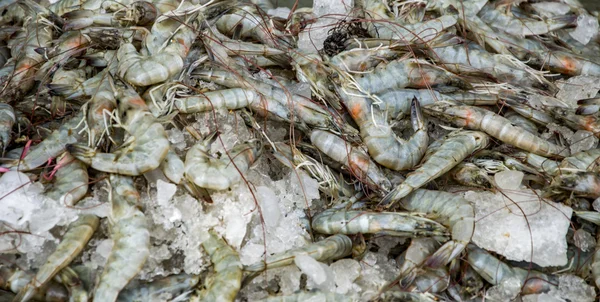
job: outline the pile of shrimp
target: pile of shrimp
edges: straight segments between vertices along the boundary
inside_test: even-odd
[[[591,207],[600,197],[600,149],[597,145],[571,154],[570,138],[547,129],[559,126],[600,138],[600,97],[566,101],[557,97],[561,84],[575,76],[600,77],[600,36],[597,32],[588,39],[574,38],[580,20],[597,19],[576,0],[548,0],[545,7],[535,0],[430,0],[411,1],[357,0],[328,32],[323,45],[299,45],[300,39],[317,20],[310,8],[292,8],[285,18],[270,0],[233,1],[229,0],[60,0],[52,4],[34,0],[0,1],[0,173],[21,173],[45,186],[44,195],[65,207],[76,208],[98,181],[106,184],[111,211],[106,218],[83,213],[60,234],[60,242],[42,266],[26,271],[0,258],[0,296],[2,301],[230,301],[245,299],[239,292],[259,276],[268,277],[269,270],[297,264],[306,256],[325,264],[351,258],[360,261],[368,251],[377,249],[375,237],[399,237],[407,240],[387,255],[396,260],[398,274],[374,292],[359,297],[305,287],[290,295],[265,289],[265,301],[481,301],[489,288],[518,280],[521,295],[546,293],[557,288],[558,274],[573,274],[600,288],[600,244],[586,259],[577,245],[572,246],[577,267],[554,269],[505,261],[501,256],[471,243],[476,223],[474,205],[460,194],[465,191],[502,191],[493,174],[508,169],[524,173],[522,185],[540,192],[540,202],[565,204],[575,210],[571,228],[599,236],[600,214]],[[198,248],[212,264],[203,274],[176,274],[145,282],[137,279],[150,255],[151,219],[140,196],[159,180],[173,184],[204,207],[210,209],[213,195],[241,185],[257,191],[246,175],[257,164],[268,159],[272,165],[304,172],[318,182],[321,198],[310,205],[306,229],[313,243],[273,255],[265,246],[264,259],[248,266],[240,261],[239,251],[216,229],[190,229],[206,238]],[[219,124],[206,134],[190,126],[200,112],[214,115],[218,112],[234,113],[253,136],[220,154],[212,146],[220,141]],[[73,268],[93,236],[106,236],[114,242],[103,269],[92,281]],[[184,150],[173,147],[167,133],[173,129],[189,133],[195,142]],[[273,140],[265,124],[274,125],[285,132],[285,139]],[[109,227],[99,235],[103,223]],[[572,232],[565,241],[573,243]]]

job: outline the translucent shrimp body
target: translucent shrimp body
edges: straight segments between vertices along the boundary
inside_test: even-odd
[[[57,163],[60,167],[56,172],[55,176],[55,181],[46,193],[47,196],[64,204],[69,206],[73,206],[87,194],[89,179],[86,165],[69,154],[70,153],[66,152],[58,158]]]
[[[352,240],[345,235],[337,234],[323,240],[281,253],[272,255],[266,258],[266,262],[262,260],[254,264],[250,265],[244,267],[244,271],[251,272],[261,272],[265,270],[290,265],[295,262],[294,261],[295,256],[300,254],[307,255],[318,261],[324,262],[334,260],[345,257],[351,254],[352,250]]]
[[[455,131],[444,138],[436,142],[429,147],[420,167],[414,171],[408,174],[406,180],[387,194],[382,200],[380,204],[389,208],[397,201],[419,188],[449,171],[471,154],[486,147],[489,143],[489,138],[485,133],[476,131]]]
[[[145,216],[139,209],[140,196],[134,186],[133,179],[129,177],[112,174],[110,176],[111,193],[109,197],[112,207],[112,211],[109,217],[111,228],[111,237],[114,243],[94,294],[94,301],[116,301],[119,293],[142,268],[149,254],[150,237]]]
[[[16,116],[13,108],[9,105],[4,103],[0,103],[0,149],[4,152],[6,148],[9,144],[11,140],[11,134],[12,128],[16,121]]]
[[[120,293],[117,300],[118,302],[141,301],[156,301],[165,296],[165,294],[170,294],[171,297],[175,297],[191,289],[199,283],[201,277],[187,274],[179,274],[165,277],[148,283],[132,282],[123,290]]]

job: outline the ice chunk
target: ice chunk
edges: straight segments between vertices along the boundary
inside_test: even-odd
[[[519,294],[521,290],[522,284],[518,278],[514,277],[513,278],[509,278],[505,280],[499,284],[490,288],[486,293],[486,300],[501,302],[506,301],[511,301],[516,298]]]
[[[567,264],[567,244],[565,237],[570,224],[572,208],[539,198],[541,193],[526,189],[527,190],[507,191],[500,193],[468,191],[464,197],[475,204],[476,225],[473,237],[473,242],[482,248],[501,254],[510,260],[521,261],[530,261],[542,266],[559,266]]]
[[[93,262],[98,266],[104,267],[102,266],[104,266],[113,246],[113,241],[110,239],[107,239],[100,241],[96,247],[95,254],[92,255],[91,260]]]
[[[171,199],[175,194],[177,189],[177,186],[171,183],[166,182],[161,180],[157,180],[157,202],[161,205],[166,205]]]
[[[567,301],[576,301],[580,302],[595,301],[596,294],[595,287],[589,285],[581,278],[577,276],[573,275],[560,275],[559,280],[558,289],[552,289],[548,294],[553,296],[556,298],[561,298]]]
[[[329,35],[329,30],[333,28],[335,24],[342,20],[347,16],[354,6],[353,0],[314,0],[313,7],[313,13],[317,20],[316,22],[309,25],[298,35],[298,49],[308,52],[315,53],[323,48],[323,43]]]
[[[337,286],[336,292],[340,294],[345,294],[355,287],[354,282],[361,274],[361,268],[360,263],[355,260],[351,259],[342,259],[337,261],[330,266],[333,272],[334,276],[335,283]]]
[[[525,302],[565,302],[564,300],[545,293],[541,294],[538,294],[526,295],[522,297],[522,301]]]
[[[280,219],[281,213],[279,206],[279,199],[277,195],[269,188],[264,186],[259,186],[261,187],[257,187],[257,198],[258,198],[265,223],[269,227],[274,227],[278,225]]]
[[[521,183],[524,176],[523,172],[511,170],[506,170],[495,174],[494,179],[499,188],[505,190],[517,190],[521,187]]]
[[[574,31],[569,32],[570,36],[582,44],[587,45],[592,38],[598,33],[599,25],[597,18],[587,13],[581,13],[577,19],[577,26]]]
[[[294,259],[295,264],[302,272],[308,276],[309,280],[313,281],[317,288],[325,291],[329,291],[334,288],[334,280],[333,273],[329,267],[317,261],[313,258],[307,255],[297,255]]]
[[[564,82],[557,81],[557,85],[560,89],[556,96],[559,99],[567,103],[570,107],[575,108],[577,107],[577,101],[582,99],[586,99],[594,97],[600,89],[600,78],[595,76],[590,76],[582,75],[580,76],[575,76],[568,79]]]
[[[574,234],[573,238],[575,246],[576,246],[584,252],[586,252],[592,250],[596,245],[596,241],[594,237],[588,232],[582,229],[578,229]]]
[[[585,151],[596,148],[598,144],[598,138],[591,132],[584,130],[577,130],[573,136],[567,138],[570,144],[571,155],[580,152]]]

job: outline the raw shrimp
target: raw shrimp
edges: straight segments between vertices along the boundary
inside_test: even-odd
[[[520,293],[523,295],[540,293],[548,291],[556,286],[552,285],[558,283],[557,277],[553,275],[548,275],[532,270],[528,270],[509,266],[473,244],[469,244],[468,249],[468,261],[475,271],[487,281],[493,285],[498,285],[510,278],[517,278],[523,286]]]
[[[100,0],[85,0],[87,1],[79,0],[60,0],[53,3],[47,8],[51,11],[55,13],[60,16],[71,11],[83,9],[88,10],[96,10],[100,9],[102,1]]]
[[[66,145],[75,143],[85,136],[77,129],[81,126],[81,121],[84,117],[84,113],[80,110],[76,115],[72,117],[64,124],[56,130],[54,131],[39,144],[31,148],[22,159],[12,161],[6,164],[5,167],[10,167],[11,170],[28,171],[39,167],[46,163],[51,159],[55,158],[65,151]]]
[[[549,193],[559,193],[562,191],[568,191],[578,196],[588,197],[593,199],[600,197],[600,175],[596,172],[578,172],[576,173],[568,173],[556,175],[553,179],[548,189]]]
[[[576,25],[577,15],[571,14],[543,20],[527,19],[523,19],[508,15],[495,8],[493,3],[487,3],[478,14],[479,18],[491,26],[495,28],[516,36],[524,36],[543,35],[558,29]]]
[[[204,301],[234,301],[241,287],[242,275],[243,274],[242,267],[238,253],[222,239],[215,231],[209,230],[209,238],[202,242],[202,247],[210,257],[212,264],[213,262],[214,275],[210,276],[205,282],[204,287],[205,289],[199,292],[197,297],[192,297],[191,302]]]
[[[67,149],[72,155],[88,165],[97,170],[106,172],[132,176],[137,176],[154,169],[158,167],[166,156],[168,152],[170,144],[165,131],[163,127],[148,111],[132,109],[127,111],[127,118],[124,127],[130,136],[127,142],[118,149],[112,153],[105,153],[97,152],[96,150],[80,144],[68,145]]]
[[[424,292],[439,293],[445,291],[450,283],[450,276],[447,269],[444,266],[436,269],[427,268],[425,269],[417,269],[417,274],[414,280],[413,284],[407,287],[407,290],[412,291]]]
[[[4,103],[0,103],[0,147],[3,154],[11,141],[11,136],[12,128],[16,121],[16,116],[13,108],[8,104]]]
[[[199,142],[193,146],[187,151],[185,161],[185,177],[190,181],[200,187],[215,190],[223,190],[227,189],[241,181],[242,177],[240,173],[245,173],[257,159],[262,152],[262,143],[258,140],[251,140],[243,144],[239,144],[233,147],[228,153],[225,158],[217,159],[212,158],[210,152],[210,147],[216,138],[217,133],[214,133],[203,141]]]
[[[312,223],[312,227],[314,231],[325,234],[382,234],[396,236],[406,236],[410,237],[425,236],[446,236],[446,229],[441,224],[416,214],[399,212],[372,212],[353,210],[346,210],[343,205],[326,210],[313,217]]]
[[[554,107],[549,109],[550,111],[555,118],[565,123],[570,127],[574,129],[581,129],[593,132],[595,136],[600,138],[600,118],[593,115],[577,115],[573,109],[567,108]]]
[[[322,292],[318,290],[311,290],[310,292],[302,291],[285,296],[275,296],[269,297],[260,301],[267,302],[296,302],[309,301],[332,302],[350,302],[354,300],[352,298],[342,294],[327,292]]]
[[[509,120],[512,124],[525,130],[533,134],[538,134],[538,126],[531,120],[519,114],[513,110],[508,110],[504,115],[505,118]]]
[[[400,266],[400,271],[397,278],[393,281],[388,283],[388,285],[383,287],[383,289],[398,282],[398,284],[401,288],[405,288],[413,282],[417,276],[416,270],[422,265],[429,256],[435,252],[439,245],[435,239],[431,238],[413,238],[410,245],[406,251],[397,258],[398,265]]]
[[[67,152],[66,152],[57,159],[56,172],[54,175],[55,181],[46,192],[46,196],[62,203],[68,206],[73,206],[87,194],[89,181],[87,167],[82,162],[75,158]]]
[[[148,86],[166,81],[178,73],[183,69],[183,59],[178,55],[173,53],[165,52],[158,53],[149,57],[139,55],[134,45],[128,43],[121,45],[117,53],[119,64],[119,76],[131,84],[138,86]]]
[[[145,301],[157,301],[166,298],[167,293],[172,298],[176,297],[185,292],[190,290],[198,284],[200,280],[200,276],[185,274],[179,274],[161,278],[151,282],[145,283],[133,281],[127,287],[120,292],[117,300],[118,302]]]
[[[10,291],[17,293],[31,281],[33,275],[18,269],[4,265],[0,265],[0,289]],[[64,302],[68,301],[69,297],[68,293],[64,286],[50,279],[47,285],[38,289],[33,297],[34,300],[39,301],[49,301]]]
[[[437,141],[429,147],[419,168],[408,174],[406,180],[397,187],[392,190],[382,199],[380,204],[390,208],[397,201],[419,188],[449,171],[466,158],[473,153],[486,147],[489,143],[489,138],[485,133],[477,131],[464,131],[460,130],[450,133],[448,136]]]
[[[386,192],[391,188],[391,183],[375,163],[370,158],[366,153],[359,149],[352,146],[342,138],[326,131],[314,130],[309,137],[313,145],[322,152],[344,166],[353,175],[357,178],[369,188],[381,193]]]
[[[457,182],[462,185],[483,188],[493,188],[493,183],[491,179],[485,171],[474,164],[470,163],[465,163],[463,162],[458,165],[449,172],[450,176]]]
[[[339,259],[347,256],[352,253],[352,240],[345,235],[340,234],[336,234],[325,239],[308,245],[293,249],[280,253],[268,256],[266,260],[262,260],[252,265],[244,266],[244,271],[251,272],[261,272],[265,270],[291,265],[294,261],[296,255],[307,255],[318,261],[323,262]]]
[[[435,215],[435,220],[450,229],[452,240],[447,242],[430,257],[429,257],[425,263],[428,267],[437,268],[442,267],[458,256],[469,243],[473,234],[475,226],[475,215],[473,206],[465,199],[457,195],[441,191],[433,191],[420,189],[405,198],[401,202],[401,207],[408,211],[426,213]]]
[[[438,102],[424,107],[424,111],[428,114],[449,122],[455,126],[475,130],[480,130],[501,141],[529,152],[548,157],[562,158],[568,154],[568,150],[553,144],[523,129],[514,126],[505,118],[493,112],[483,109],[477,107]]]
[[[387,291],[380,296],[381,301],[386,302],[400,301],[407,302],[434,302],[439,300],[435,296],[430,293],[406,292],[408,291]]]
[[[19,292],[13,301],[26,301],[34,297],[36,289],[40,288],[47,284],[59,271],[69,265],[73,259],[79,255],[99,225],[99,218],[94,215],[82,215],[80,218],[71,224],[57,248],[48,258],[43,266],[39,270],[34,278],[23,288]]]
[[[355,73],[364,72],[374,67],[378,64],[386,60],[390,61],[398,58],[401,54],[398,52],[393,50],[388,47],[379,47],[375,48],[370,48],[366,49],[362,48],[351,49],[346,51],[341,52],[330,59],[328,63],[334,72],[340,72]]]
[[[152,3],[144,1],[136,1],[129,5],[124,7],[113,13],[101,13],[91,10],[77,10],[67,13],[62,16],[65,20],[64,30],[66,31],[77,30],[92,26],[122,27],[137,26],[147,26],[154,23],[158,13],[157,9]]]
[[[447,14],[438,18],[425,21],[421,23],[400,25],[385,19],[373,20],[367,23],[367,29],[371,36],[386,39],[392,39],[410,42],[418,42],[425,43],[434,39],[440,34],[457,23],[457,15]],[[377,19],[383,17],[375,13],[373,17]]]
[[[110,181],[111,191],[109,197],[112,206],[112,210],[109,219],[111,226],[111,235],[114,245],[108,257],[103,271],[94,294],[94,301],[116,301],[119,293],[142,268],[149,254],[150,237],[144,215],[139,209],[140,196],[134,186],[132,177],[110,174]]]
[[[459,77],[439,67],[433,65],[422,60],[414,59],[401,59],[392,61],[388,63],[381,63],[370,73],[353,76],[348,74],[342,77],[342,87],[346,87],[355,89],[369,96],[390,89],[407,88],[427,88],[446,85],[455,86],[466,89],[470,89],[471,85],[467,82]]]
[[[159,166],[162,171],[167,178],[172,182],[179,185],[184,178],[184,163],[181,159],[175,152],[172,147],[170,147],[163,161]]]
[[[337,110],[341,110],[342,109],[339,98],[332,89],[333,85],[329,78],[329,69],[327,68],[319,55],[300,52],[291,52],[291,56],[293,60],[292,64],[296,71],[296,75],[299,81],[310,84],[311,90],[313,94],[330,105]]]
[[[69,267],[64,267],[58,274],[56,278],[66,287],[69,293],[69,302],[88,302],[88,293],[79,277],[75,271]]]

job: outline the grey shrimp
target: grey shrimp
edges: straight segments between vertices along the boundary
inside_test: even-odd
[[[396,212],[371,212],[355,210],[346,210],[343,205],[341,207],[333,208],[324,211],[313,217],[312,226],[314,231],[324,234],[343,234],[352,235],[361,233],[364,234],[383,234],[395,236],[406,236],[410,237],[425,236],[446,236],[446,228],[439,223],[412,213]]]
[[[202,242],[202,247],[210,257],[212,263],[214,268],[214,274],[205,281],[205,290],[199,292],[197,296],[192,297],[191,302],[203,301],[234,301],[241,287],[242,275],[243,274],[242,267],[238,253],[230,246],[214,231],[210,229],[208,239]]]
[[[116,301],[119,293],[142,268],[149,254],[150,237],[145,216],[139,209],[140,196],[134,186],[132,177],[110,174],[110,181],[111,191],[109,197],[112,206],[112,210],[109,219],[111,226],[111,237],[114,243],[93,296],[95,301]]]
[[[55,180],[54,182],[46,192],[45,195],[68,206],[73,206],[87,194],[89,180],[88,175],[87,166],[67,152],[66,152],[57,159],[57,169],[54,176]]]
[[[187,151],[185,161],[185,177],[190,181],[203,188],[215,190],[224,190],[241,181],[242,177],[239,173],[245,173],[257,159],[262,152],[262,143],[258,140],[252,140],[245,143],[234,146],[226,158],[216,159],[212,158],[210,152],[210,146],[217,137],[215,132],[203,141],[197,143]]]
[[[48,258],[43,266],[39,270],[34,278],[26,286],[21,289],[13,301],[27,301],[35,296],[36,289],[44,286],[60,271],[71,263],[74,258],[78,256],[94,233],[99,225],[99,218],[94,215],[82,215],[80,218],[71,224],[57,248]]]
[[[84,286],[82,281],[74,270],[69,267],[64,267],[58,274],[56,278],[66,287],[69,293],[69,302],[87,302],[89,297],[88,298],[88,293]]]
[[[469,129],[482,131],[503,142],[532,153],[543,156],[561,158],[569,154],[567,150],[549,142],[521,128],[516,127],[511,124],[509,120],[493,112],[478,107],[438,102],[424,107],[424,111],[429,115],[434,116],[448,122],[458,127],[464,127]]]
[[[279,296],[269,297],[260,301],[265,302],[296,302],[309,301],[332,302],[349,302],[354,301],[352,298],[345,295],[335,293],[316,291],[318,290],[313,290],[309,292],[301,291],[285,296]]]
[[[388,208],[394,205],[394,203],[419,188],[449,171],[459,163],[473,153],[486,147],[489,143],[490,139],[485,133],[477,131],[463,131],[459,130],[449,134],[448,136],[433,143],[428,149],[419,168],[408,174],[406,180],[397,187],[392,190],[382,199],[380,204]]]
[[[198,284],[200,280],[200,276],[185,274],[178,274],[164,277],[148,283],[136,282],[132,282],[124,289],[120,292],[117,301],[119,302],[142,301],[158,301],[159,298],[164,298],[167,293],[173,298],[178,296],[190,290]]]
[[[508,264],[502,262],[482,249],[473,244],[469,244],[468,249],[468,262],[474,270],[488,282],[493,285],[498,285],[510,278],[518,278],[523,285],[521,291],[523,295],[540,293],[549,291],[558,281],[556,276],[548,275],[532,270],[528,270],[509,266]]]
[[[417,165],[425,153],[429,142],[429,138],[426,125],[421,112],[418,100],[416,98],[412,100],[411,107],[411,118],[413,129],[415,132],[408,141],[401,139],[392,131],[391,127],[387,122],[387,118],[386,114],[374,106],[369,98],[360,95],[359,91],[338,91],[343,101],[351,116],[360,129],[360,135],[371,156],[375,161],[383,166],[393,170],[403,170],[410,169]]]
[[[344,166],[351,174],[355,176],[368,187],[374,191],[382,193],[388,191],[391,187],[391,183],[376,164],[370,158],[366,153],[359,149],[352,146],[342,138],[336,135],[326,131],[314,130],[309,137],[313,145],[322,152]]]
[[[24,271],[4,265],[0,265],[0,289],[10,291],[14,293],[18,293],[23,288],[32,281],[33,275]],[[69,294],[63,285],[53,280],[49,280],[47,285],[35,291],[33,299],[37,301],[58,301],[63,302],[69,300]]]
[[[253,265],[244,266],[244,271],[251,272],[261,272],[265,270],[290,265],[294,262],[295,256],[301,254],[305,254],[321,262],[336,260],[347,256],[352,253],[352,240],[344,234],[336,234],[325,239],[308,245],[293,249],[280,253],[268,256],[266,260],[261,260]]]
[[[398,257],[397,261],[400,267],[400,271],[397,278],[382,288],[385,288],[398,282],[401,288],[405,288],[414,282],[417,275],[416,270],[422,265],[429,256],[435,252],[439,245],[435,239],[431,238],[412,238],[411,243],[405,252]]]
[[[483,188],[493,188],[493,182],[485,170],[481,169],[476,165],[472,163],[463,163],[465,162],[459,164],[449,172],[450,176],[457,182],[462,185]]]
[[[0,103],[0,147],[3,154],[11,141],[11,134],[13,125],[16,123],[16,116],[13,108],[8,104]]]

